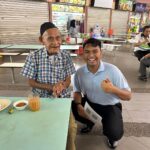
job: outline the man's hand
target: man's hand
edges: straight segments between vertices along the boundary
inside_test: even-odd
[[[56,97],[60,96],[60,95],[65,88],[66,90],[65,83],[62,81],[59,82],[54,85],[53,86],[53,95]]]
[[[77,107],[78,114],[82,117],[87,118],[85,119],[89,119],[89,118],[86,113],[83,106],[80,104],[78,104]]]
[[[107,78],[108,79],[103,80],[101,84],[101,88],[105,91],[104,92],[108,93],[112,93],[112,92],[114,88],[114,87],[111,81]]]
[[[150,52],[149,54],[147,54],[143,57],[146,58],[150,58]]]

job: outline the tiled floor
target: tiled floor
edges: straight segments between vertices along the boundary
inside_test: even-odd
[[[123,106],[123,116],[125,124],[125,127],[129,128],[124,130],[127,132],[119,143],[117,150],[149,150],[150,148],[150,92],[150,77],[147,82],[142,82],[137,79],[139,62],[137,60],[132,54],[132,52],[124,48],[124,50],[116,52],[114,57],[110,52],[105,52],[104,55],[103,60],[114,64],[118,66],[124,74],[128,81],[132,89],[133,93],[132,100],[128,102],[122,102]],[[0,69],[0,96],[26,96],[30,93],[30,89],[27,83],[27,80],[19,74],[20,69],[15,69],[16,84],[12,86],[10,75],[10,69]],[[76,142],[77,144],[77,150],[110,150],[107,146],[105,137],[101,135],[96,134],[82,135],[78,134]],[[75,63],[76,67],[82,66],[84,62],[82,57],[77,57],[73,59]],[[19,57],[17,56],[14,60],[19,62],[23,62],[25,58],[24,56]],[[4,60],[7,61],[7,59]]]
[[[91,136],[84,135],[80,136],[79,134],[77,137],[77,150],[110,150],[107,145],[107,141],[106,137],[102,136],[90,135]],[[117,148],[115,149],[118,150],[149,150],[150,148],[150,138],[144,137],[135,137],[131,136],[129,137],[124,137],[120,140]]]

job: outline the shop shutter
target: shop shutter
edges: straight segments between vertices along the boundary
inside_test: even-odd
[[[101,28],[102,26],[106,32],[107,31],[108,31],[109,26],[110,10],[111,9],[107,9],[97,8],[89,7],[88,9],[87,24],[87,31],[89,32],[91,27],[92,28],[96,25],[94,24],[99,24]]]
[[[13,0],[0,0],[0,43],[7,44],[35,44],[39,43],[38,40],[39,34],[39,30],[41,23],[42,23],[49,20],[48,4],[45,2],[33,1]]]
[[[127,33],[127,28],[128,24],[127,26],[128,20],[128,16],[129,12],[127,11],[123,11],[113,10],[112,13],[112,27],[111,28],[113,29],[114,33],[114,35],[119,34],[123,34]]]

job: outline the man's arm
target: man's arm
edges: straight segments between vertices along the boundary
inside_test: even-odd
[[[53,90],[53,86],[49,84],[41,83],[40,83],[37,81],[33,79],[29,79],[28,81],[29,85],[33,88],[44,89],[42,90],[52,91]]]
[[[37,81],[33,79],[29,79],[28,82],[31,87],[37,88],[49,91],[53,91],[53,93],[55,96],[59,96],[62,92],[64,89],[68,88],[71,82],[71,76],[67,77],[66,80],[62,81],[61,81],[53,85],[50,84],[40,83]]]
[[[61,83],[64,85],[64,89],[68,88],[70,86],[71,80],[71,76],[69,76]]]
[[[146,58],[150,58],[150,52],[149,54],[147,54],[143,57]]]
[[[71,82],[71,76],[70,76],[66,77],[67,78],[63,81],[60,81],[54,85],[53,84],[52,90],[55,97],[56,95],[56,97],[60,95],[62,92],[64,90],[68,88]]]
[[[148,40],[145,40],[141,42],[139,40],[139,42],[134,44],[134,47],[138,47],[142,45],[143,44],[147,44],[148,42]]]
[[[77,106],[77,110],[79,115],[87,119],[89,119],[89,118],[85,112],[84,108],[81,104],[82,100],[82,96],[80,92],[74,92],[74,102]]]
[[[117,95],[121,100],[125,100],[129,101],[131,98],[131,92],[125,89],[121,89],[115,86],[113,86],[112,93]]]
[[[115,94],[116,95],[122,100],[130,100],[131,98],[131,92],[125,89],[121,89],[113,85],[111,81],[108,79],[104,80],[103,79],[103,83],[102,81],[101,86],[104,91],[104,92],[109,93]]]

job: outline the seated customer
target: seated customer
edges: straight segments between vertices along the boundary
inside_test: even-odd
[[[147,75],[146,68],[149,67],[150,67],[150,51],[149,54],[148,54],[144,56],[143,57],[140,61],[140,66],[139,70],[140,74],[139,79],[143,81],[147,81]]]
[[[138,34],[135,38],[136,42],[134,45],[135,49],[134,47],[134,54],[138,59],[140,62],[140,59],[144,56],[149,53],[149,50],[147,49],[140,48],[140,46],[148,44],[150,41],[150,26],[146,26],[143,28],[143,32]]]
[[[79,68],[75,74],[74,81],[74,100],[72,103],[72,108],[75,119],[86,125],[86,127],[81,130],[81,133],[85,133],[89,132],[92,128],[94,124],[88,117],[83,109],[86,101],[102,118],[103,132],[106,137],[107,137],[108,141],[109,147],[114,148],[117,146],[118,142],[123,135],[123,127],[122,110],[122,106],[120,100],[131,100],[131,91],[126,79],[119,69],[115,66],[111,64],[102,61],[102,56],[101,43],[98,39],[91,38],[86,41],[83,45],[84,52],[83,56],[86,63],[83,67]]]
[[[72,60],[68,52],[60,50],[60,48],[62,40],[61,39],[61,35],[59,30],[53,23],[49,22],[46,22],[41,25],[40,31],[40,35],[39,39],[40,41],[45,47],[39,50],[33,51],[35,52],[30,53],[26,59],[25,64],[22,70],[21,74],[27,78],[28,78],[28,82],[30,86],[32,89],[33,93],[37,94],[41,97],[47,97],[45,98],[52,97],[62,97],[60,98],[70,97],[70,93],[69,86],[71,82],[71,75],[75,72],[75,68],[73,64]],[[72,114],[71,113],[70,120],[68,136],[67,150],[75,150],[75,143],[74,143],[76,132],[76,125]]]

